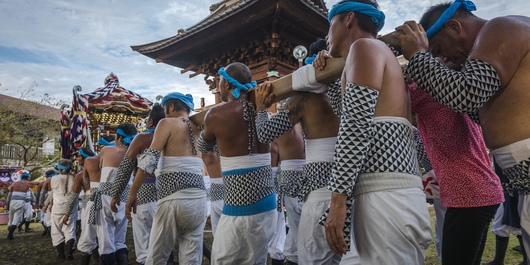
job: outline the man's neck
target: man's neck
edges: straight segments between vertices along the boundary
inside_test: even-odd
[[[484,25],[489,21],[481,18],[473,18],[468,20],[463,25],[463,26],[469,35],[469,36],[464,44],[466,49],[470,51],[471,51],[475,43],[478,34],[482,29]]]
[[[347,59],[349,54],[350,50],[352,44],[359,39],[363,38],[376,39],[369,33],[365,32],[358,29],[354,30],[352,30],[352,31],[347,37],[348,43],[349,44],[345,46],[341,52],[342,58]]]
[[[243,102],[248,101],[248,94],[245,94],[241,93],[239,97],[240,98],[236,98],[231,94],[230,94],[227,101],[228,103],[233,102]]]
[[[188,119],[189,118],[189,114],[187,112],[183,111],[180,111],[176,112],[171,112],[168,114],[166,114],[166,117],[169,118],[184,118]]]

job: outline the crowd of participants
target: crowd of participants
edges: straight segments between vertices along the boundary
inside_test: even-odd
[[[40,184],[39,204],[49,209],[44,224],[61,259],[71,259],[79,208],[82,229],[77,248],[81,253],[81,264],[87,264],[94,255],[104,264],[128,264],[125,237],[128,221],[132,221],[136,259],[140,264],[166,264],[177,241],[179,264],[200,264],[205,253],[213,264],[265,264],[269,255],[274,264],[424,264],[426,251],[433,238],[429,216],[427,198],[434,206],[436,214],[434,244],[442,264],[480,264],[490,223],[495,218],[492,231],[496,236],[496,257],[489,265],[503,264],[510,234],[516,234],[523,250],[523,264],[527,264],[530,223],[529,175],[530,158],[528,101],[530,94],[526,89],[529,77],[529,17],[511,16],[484,20],[474,15],[475,5],[468,1],[434,5],[427,10],[419,23],[407,21],[390,36],[398,44],[388,45],[376,38],[385,18],[375,0],[340,1],[329,12],[330,29],[326,40],[318,40],[310,46],[308,65],[292,74],[292,89],[297,91],[276,114],[270,115],[267,110],[274,102],[271,83],[265,82],[255,90],[255,103],[251,103],[248,90],[256,86],[248,66],[234,62],[220,69],[220,97],[226,104],[211,108],[204,118],[204,125],[198,127],[188,119],[194,107],[192,96],[176,92],[168,94],[150,111],[147,132],[138,134],[132,124],[119,124],[114,145],[105,147],[96,156],[89,147],[79,150],[78,161],[83,170],[73,173],[70,160],[60,159],[53,177]],[[327,84],[316,83],[315,71],[326,71],[326,63],[329,57],[346,59],[341,79]],[[25,178],[12,185],[11,210],[15,218],[21,218],[28,187],[36,184]],[[210,213],[214,238],[211,255],[203,240],[204,225]],[[401,53],[409,62],[401,66],[396,59]],[[412,125],[412,111],[417,114],[417,128]],[[19,222],[10,225],[10,239]],[[85,202],[79,207],[79,197],[84,192]]]

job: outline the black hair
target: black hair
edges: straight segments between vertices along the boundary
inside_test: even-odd
[[[372,36],[377,37],[378,31],[379,33],[379,28],[377,24],[373,21],[371,17],[365,14],[360,13],[354,11],[355,15],[357,19],[359,28],[363,31],[371,34]],[[379,6],[376,0],[343,0],[334,5],[335,6],[343,3],[350,2],[354,2],[371,5],[372,6],[377,9],[379,9]],[[339,17],[340,21],[344,21],[342,20],[347,16],[348,12],[344,12],[339,14]]]
[[[85,154],[90,156],[94,156],[94,154],[92,150],[88,148],[83,148],[81,149],[84,154],[85,152]]]
[[[231,63],[225,67],[225,70],[228,75],[243,85],[252,82],[252,74],[250,70],[245,64],[238,62],[233,62],[235,63]],[[246,93],[246,91],[242,90],[241,93]]]
[[[450,2],[445,2],[447,3],[442,3],[434,5],[428,8],[421,18],[420,23],[426,32],[438,19],[439,19],[445,10],[450,7],[454,3]],[[476,17],[473,13],[465,8],[462,4],[451,18],[455,18]]]
[[[164,108],[158,104],[154,105],[149,113],[149,119],[153,121],[153,126],[155,126],[155,128],[160,120],[165,118]]]
[[[115,141],[115,140],[114,136],[110,135],[105,135],[107,136],[102,136],[102,138],[106,141],[110,143]]]
[[[325,39],[321,39],[319,38],[318,40],[310,44],[309,53],[308,52],[308,57],[312,57],[314,55],[319,54],[317,53],[321,51],[327,49],[327,42]]]
[[[177,112],[180,111],[184,111],[188,113],[188,115],[191,111],[190,107],[183,102],[182,100],[174,98],[169,98],[171,99],[166,100],[164,104],[164,106],[166,109],[166,114],[169,114],[169,106],[173,106]]]
[[[116,130],[120,129],[127,135],[135,135],[137,132],[136,128],[133,124],[127,123],[123,123],[119,125]],[[122,139],[125,137],[117,133],[117,138],[115,139]],[[122,143],[128,146],[130,144]]]
[[[25,179],[24,180],[28,179],[29,180],[31,176],[31,175],[28,174],[30,173],[25,173],[21,175],[21,179]]]
[[[46,177],[47,176],[54,175],[55,173],[55,171],[53,170],[49,170],[45,172]]]

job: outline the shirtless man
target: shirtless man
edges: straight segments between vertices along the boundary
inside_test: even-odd
[[[35,185],[40,184],[37,182],[30,181],[30,173],[24,173],[20,176],[22,180],[14,182],[10,187],[10,191],[6,203],[7,207],[6,208],[9,212],[9,216],[10,224],[8,227],[8,231],[9,231],[7,239],[12,240],[14,239],[13,234],[17,227],[23,220],[24,208],[25,200],[27,195],[27,191]]]
[[[96,211],[99,205],[102,207],[97,215],[96,221],[99,252],[102,262],[104,265],[117,263],[119,265],[128,263],[128,252],[125,243],[128,220],[125,217],[125,208],[123,204],[118,209],[118,213],[112,212],[110,207],[112,186],[119,166],[123,159],[127,151],[129,145],[136,134],[136,128],[131,123],[123,123],[118,126],[116,130],[117,136],[114,146],[107,146],[102,149],[100,153],[101,176],[99,182],[99,187],[95,199],[95,207]],[[121,199],[125,202],[126,192]],[[89,224],[95,221],[91,220],[89,216]],[[100,197],[100,203],[98,202],[96,197]]]
[[[76,241],[75,227],[77,218],[77,200],[74,204],[74,207],[70,208],[68,206],[68,199],[72,191],[74,183],[74,176],[70,174],[72,163],[69,159],[60,159],[57,163],[57,167],[59,168],[60,174],[52,178],[49,185],[52,192],[53,200],[53,206],[51,210],[52,217],[51,218],[52,221],[51,232],[53,246],[57,249],[58,254],[54,259],[60,259],[73,260],[73,256],[72,252]],[[68,221],[63,223],[64,215],[68,215],[72,217]]]
[[[137,135],[131,143],[119,167],[112,187],[111,194],[112,199],[110,205],[112,211],[118,213],[118,206],[120,206],[120,199],[128,185],[131,176],[136,172],[137,156],[141,154],[151,145],[153,138],[155,129],[159,121],[165,117],[164,109],[159,105],[154,105],[147,119],[147,132]],[[142,185],[139,190],[139,194],[137,210],[129,221],[132,221],[134,244],[135,247],[136,261],[142,265],[146,262],[152,225],[156,210],[157,194],[154,175],[150,175]],[[129,218],[127,210],[127,218]]]
[[[158,197],[157,210],[155,215],[151,232],[150,243],[146,264],[165,264],[177,240],[179,244],[179,264],[200,264],[202,260],[203,234],[206,218],[206,191],[202,174],[203,161],[198,153],[196,143],[200,132],[196,126],[189,122],[189,113],[194,107],[192,95],[175,92],[165,96],[161,102],[164,107],[166,118],[161,120],[156,128],[151,145],[138,158],[138,172],[129,193],[129,197],[126,206],[127,217],[130,218],[130,209],[132,208],[133,213],[137,213],[138,198],[137,194],[148,176],[152,176],[157,168],[156,184]]]
[[[89,159],[95,157],[95,155],[89,148],[81,148],[79,152],[78,162],[80,166],[83,166],[83,170],[81,171],[75,176],[73,189],[68,198],[67,213],[71,213],[77,203],[80,192],[84,190],[86,198],[82,206],[81,219],[81,224],[82,228],[77,248],[81,253],[81,259],[80,264],[85,265],[89,264],[93,249],[96,249],[94,257],[99,262],[99,256],[97,253],[96,235],[97,231],[96,227],[88,224],[89,214],[88,208],[86,206],[88,202],[90,194],[90,180],[88,176],[85,172],[85,162]],[[70,218],[70,214],[66,214],[63,219],[64,225],[68,224]]]
[[[341,123],[336,146],[333,176],[327,188],[333,192],[331,205],[328,216],[323,218],[326,228],[326,238],[331,249],[337,254],[345,254],[348,247],[346,240],[352,221],[357,248],[362,264],[424,264],[424,252],[432,238],[429,218],[419,173],[414,142],[409,97],[398,62],[390,49],[382,42],[374,39],[384,23],[384,16],[374,0],[340,1],[329,13],[330,27],[327,39],[330,56],[345,58],[346,62],[342,77],[342,89],[343,93]],[[353,220],[350,219],[349,205],[354,197]]]
[[[81,253],[83,263],[85,258],[88,262],[91,260],[85,257],[86,253],[90,254],[99,265],[100,258],[98,250],[97,237],[97,231],[96,220],[98,212],[95,203],[97,200],[102,201],[97,197],[100,197],[99,188],[101,172],[100,161],[100,155],[96,155],[85,159],[83,165],[83,183],[82,188],[88,189],[87,201],[82,212],[82,224],[83,228],[80,238],[79,236],[78,248]],[[90,182],[87,187],[86,182]]]
[[[199,150],[204,153],[211,151],[217,142],[221,155],[221,164],[224,186],[224,203],[223,212],[218,225],[213,244],[212,255],[212,264],[216,265],[225,264],[266,264],[268,244],[273,236],[277,221],[275,185],[272,176],[270,148],[269,144],[259,143],[255,129],[255,112],[254,107],[248,100],[247,89],[255,87],[250,70],[242,63],[232,63],[218,71],[221,76],[219,85],[221,98],[226,104],[211,108],[204,118],[204,129],[199,140]]]
[[[299,201],[296,193],[298,181],[302,175],[302,168],[306,163],[304,139],[300,122],[282,136],[275,140],[278,150],[278,159],[280,162],[280,168],[281,182],[278,191],[278,206],[283,208],[285,206],[287,217],[287,221],[289,225],[289,231],[286,237],[284,245],[284,255],[287,260],[286,265],[298,264],[298,253],[297,248],[299,224],[300,221],[303,202]]]
[[[331,172],[335,143],[340,121],[338,116],[332,110],[327,94],[320,94],[305,92],[300,92],[290,98],[285,107],[269,119],[267,109],[271,105],[272,99],[270,82],[261,85],[256,94],[256,101],[258,114],[256,120],[257,131],[260,143],[270,143],[285,134],[291,134],[296,132],[293,128],[293,124],[300,124],[306,138],[307,143],[306,158],[307,164],[297,165],[295,169],[302,169],[303,173],[298,180],[298,193],[292,195],[297,196],[299,200],[304,202],[300,218],[298,230],[304,231],[304,233],[298,233],[298,259],[300,264],[339,264],[340,256],[332,252],[325,241],[325,228],[318,224],[319,219],[329,207],[331,199],[331,192],[326,190],[326,186],[331,177]],[[304,148],[303,144],[298,146],[298,152],[303,152]]]
[[[443,4],[432,6],[423,16],[419,25],[412,20],[395,29],[402,32],[394,35],[401,40],[401,47],[404,57],[410,60],[407,73],[418,86],[437,101],[460,113],[467,114],[476,121],[480,121],[485,142],[501,168],[510,181],[509,185],[505,186],[506,191],[518,190],[521,197],[519,202],[522,231],[526,252],[530,254],[530,196],[529,158],[530,134],[529,98],[528,83],[530,79],[530,57],[528,52],[530,48],[530,34],[528,30],[530,18],[521,16],[509,16],[495,18],[489,21],[475,16],[469,11],[475,10],[475,6],[470,2],[458,1],[452,4]],[[437,62],[435,57],[465,66],[461,71],[454,71]]]

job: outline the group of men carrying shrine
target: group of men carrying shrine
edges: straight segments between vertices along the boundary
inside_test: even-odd
[[[385,19],[375,0],[344,0],[329,11],[330,28],[327,38],[313,44],[309,55],[316,55],[311,64],[293,73],[293,90],[298,91],[278,113],[271,117],[267,111],[274,99],[270,82],[257,87],[255,104],[250,102],[248,90],[256,86],[249,69],[241,63],[232,63],[220,69],[220,95],[225,104],[211,108],[205,117],[203,126],[198,127],[189,120],[194,98],[177,92],[168,94],[149,114],[147,132],[137,135],[133,124],[118,125],[115,146],[105,146],[97,156],[86,148],[79,150],[82,171],[72,176],[70,160],[60,160],[57,165],[59,173],[45,183],[51,199],[51,234],[59,258],[70,257],[75,240],[76,200],[83,189],[87,198],[82,211],[82,232],[77,247],[82,256],[81,264],[88,264],[91,255],[99,255],[103,264],[127,264],[127,249],[124,243],[128,221],[132,220],[137,262],[144,264],[166,264],[177,240],[179,244],[179,264],[202,264],[203,232],[207,216],[207,196],[211,201],[211,218],[214,237],[211,264],[265,264],[269,253],[275,264],[344,264],[424,264],[426,250],[432,240],[430,221],[418,163],[431,165],[440,187],[440,203],[447,207],[439,256],[444,264],[480,264],[489,224],[504,199],[499,179],[491,170],[486,148],[490,148],[496,162],[510,181],[504,187],[506,192],[518,191],[523,247],[529,251],[530,211],[530,118],[528,114],[530,59],[527,55],[530,48],[530,18],[519,16],[498,17],[489,21],[473,16],[474,4],[464,0],[432,6],[419,22],[407,21],[391,36],[399,41],[399,47],[390,47],[375,38]],[[327,57],[345,58],[346,62],[341,79],[326,85],[317,83],[314,70],[325,71]],[[420,142],[411,123],[411,102],[418,102],[422,92],[431,103],[416,104]],[[396,59],[399,50],[409,62],[404,72]],[[212,187],[207,195],[203,174],[207,170]],[[12,200],[22,200],[22,194],[14,192]],[[284,206],[289,228],[286,236]],[[416,149],[424,144],[426,150]]]

